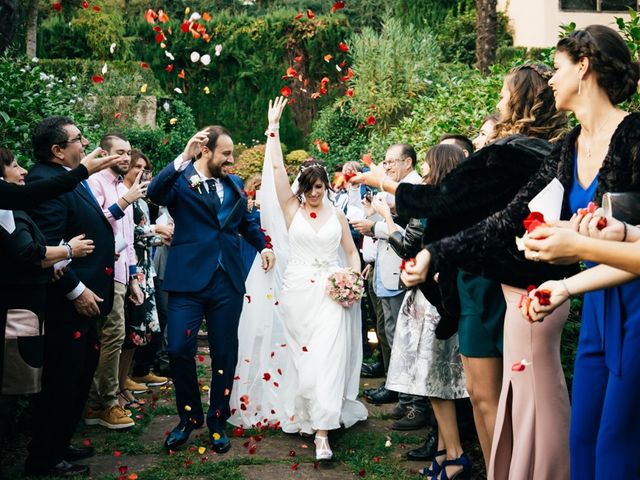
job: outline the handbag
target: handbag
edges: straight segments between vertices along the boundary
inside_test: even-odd
[[[41,388],[41,383],[44,349],[44,337],[41,324],[36,314],[30,310],[20,309],[9,309],[6,314],[6,321],[4,331],[4,348],[2,362],[2,376],[0,393],[7,395],[17,395],[38,393]]]
[[[603,195],[602,202],[602,206],[605,216],[612,217],[616,219],[632,225],[640,225],[640,192],[634,192],[614,193],[608,192]]]

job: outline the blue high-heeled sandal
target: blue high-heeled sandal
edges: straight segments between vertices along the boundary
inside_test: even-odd
[[[432,475],[431,480],[455,480],[453,479],[464,480],[462,479],[469,480],[471,477],[471,463],[468,457],[464,453],[456,459],[452,460],[445,460],[440,466],[441,468],[439,472],[440,476],[438,479],[438,474]],[[446,466],[461,466],[462,470],[457,471],[452,477],[448,477],[446,470]]]
[[[446,450],[441,450],[436,452],[432,461],[431,466],[428,467],[426,466],[418,472],[423,476],[430,477],[439,474],[442,467],[436,460],[437,457],[446,455]]]

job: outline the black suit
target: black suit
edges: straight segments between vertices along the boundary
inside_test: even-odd
[[[32,218],[46,238],[48,245],[58,245],[61,239],[67,240],[82,233],[95,242],[95,250],[90,256],[73,260],[62,279],[49,287],[46,310],[45,341],[45,352],[42,393],[37,397],[34,418],[34,430],[28,462],[41,467],[52,466],[61,461],[64,449],[68,446],[82,413],[99,357],[99,347],[96,323],[98,317],[88,318],[77,313],[72,302],[65,297],[81,282],[105,301],[100,304],[101,316],[107,315],[111,309],[113,297],[114,238],[112,228],[89,190],[81,183],[74,190],[42,203],[29,212]],[[50,163],[37,163],[27,176],[27,182],[53,177],[65,171],[62,166]]]

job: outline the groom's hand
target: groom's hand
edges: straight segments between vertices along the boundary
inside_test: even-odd
[[[265,272],[269,272],[273,267],[275,264],[276,259],[274,253],[270,250],[266,250],[261,253],[262,265],[262,267]]]

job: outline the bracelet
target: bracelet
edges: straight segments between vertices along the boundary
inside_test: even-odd
[[[67,249],[67,255],[66,259],[68,260],[72,259],[73,255],[73,250],[70,244],[64,241],[63,241],[61,245]]]
[[[276,132],[280,131],[279,130],[279,124],[275,124],[277,125],[269,125],[267,130],[265,131],[265,135],[271,137],[275,137]]]
[[[131,201],[130,203],[125,197],[124,195],[123,197],[120,198],[122,199],[128,204],[126,205],[131,205]]]
[[[563,286],[563,287],[567,293],[570,298],[572,295],[565,282],[566,278],[564,278],[560,280],[560,281]]]
[[[628,231],[627,230],[627,223],[623,221],[623,226],[624,230],[623,237],[621,241],[624,242],[626,241]]]

